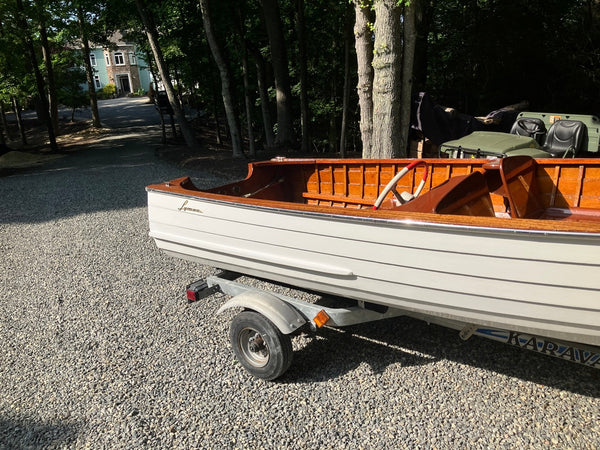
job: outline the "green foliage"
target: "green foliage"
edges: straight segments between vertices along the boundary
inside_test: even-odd
[[[86,91],[81,88],[81,84],[74,83],[69,85],[67,84],[60,87],[58,91],[58,101],[62,104],[69,107],[73,108],[73,109],[87,106],[89,103],[89,97]]]
[[[483,114],[508,104],[529,99],[533,109],[598,114],[597,94],[600,90],[600,2],[585,0],[533,0],[529,1],[483,0],[438,0],[434,2],[411,0],[420,5],[419,44],[417,48],[414,89],[428,91],[438,102],[472,114]],[[151,64],[150,49],[133,1],[111,0],[66,2],[62,0],[37,0],[25,3],[28,22],[33,30],[45,23],[51,41],[53,66],[61,103],[72,105],[84,103],[79,87],[81,61],[71,49],[80,45],[76,6],[81,5],[90,42],[108,45],[107,39],[115,29],[127,30],[126,39],[136,42],[139,53]],[[307,41],[308,94],[312,137],[317,142],[330,141],[332,126],[340,122],[344,79],[344,38],[346,29],[354,20],[353,3],[346,0],[313,0],[303,2]],[[157,26],[159,39],[172,80],[180,95],[197,108],[222,115],[219,75],[207,44],[197,0],[145,0]],[[242,57],[247,50],[249,61],[248,74],[254,126],[258,132],[262,127],[256,61],[264,58],[269,96],[268,107],[275,123],[275,87],[270,67],[271,59],[260,2],[211,1],[212,19],[218,39],[224,49],[231,73],[238,114],[243,110]],[[14,94],[23,100],[36,94],[35,80],[25,58],[25,38],[16,19],[15,2],[0,2],[0,97],[7,99]],[[292,86],[292,98],[299,131],[299,59],[296,2],[279,2]],[[350,128],[357,129],[358,114],[356,89],[351,88]],[[98,92],[99,99],[115,96],[116,86],[108,85]],[[351,86],[356,87],[356,61],[353,53],[350,59]],[[43,68],[38,35],[33,35],[39,66]],[[372,2],[364,0],[367,8]]]
[[[107,99],[114,98],[114,97],[116,93],[116,86],[113,84],[107,84],[99,90],[97,91],[97,95],[98,99]]]
[[[524,2],[509,2],[501,0],[447,0],[434,2],[422,29],[427,32],[427,80],[420,87],[428,90],[441,102],[475,114],[480,114],[502,106],[528,99],[534,109],[588,113],[595,113],[594,99],[599,87],[597,76],[600,70],[599,29],[590,25],[599,19],[600,4],[583,1],[535,0]]]
[[[57,35],[54,39],[55,45],[61,50],[56,50],[52,57],[52,61],[57,89],[57,96],[59,103],[72,108],[77,108],[86,106],[89,102],[89,98],[87,93],[82,87],[86,82],[86,77],[82,62],[82,57],[80,52],[74,52],[69,48],[62,45],[61,40],[64,36]]]

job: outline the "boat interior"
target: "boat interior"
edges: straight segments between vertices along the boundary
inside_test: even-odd
[[[266,201],[273,201],[333,208],[425,213],[447,215],[548,220],[592,223],[594,228],[600,228],[600,160],[588,159],[547,159],[537,160],[528,156],[515,156],[500,159],[484,160],[467,159],[387,160],[294,159],[278,158],[274,160],[249,164],[249,173],[246,179],[202,192],[187,178],[171,181],[171,189],[190,195],[212,195],[234,197],[239,201],[259,204]],[[424,184],[419,195],[419,184]]]

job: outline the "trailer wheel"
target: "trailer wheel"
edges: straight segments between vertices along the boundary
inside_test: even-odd
[[[233,318],[230,329],[230,340],[235,356],[245,369],[255,377],[267,380],[272,380],[282,375],[290,366],[293,354],[290,336],[283,334],[268,318],[254,311],[243,311]]]

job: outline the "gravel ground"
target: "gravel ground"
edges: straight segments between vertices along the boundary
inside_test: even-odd
[[[519,448],[526,447],[597,448],[600,444],[600,371],[475,338],[463,343],[453,331],[403,318],[337,330],[327,329],[317,336],[294,338],[295,359],[289,371],[276,383],[253,380],[233,359],[227,339],[231,314],[215,318],[215,310],[226,300],[221,293],[188,305],[182,288],[191,281],[215,273],[213,269],[163,256],[147,235],[145,185],[186,174],[179,168],[156,160],[152,151],[136,140],[71,156],[45,168],[0,178],[0,418],[0,448],[337,448]],[[198,171],[193,173],[201,187],[221,183],[224,179]]]

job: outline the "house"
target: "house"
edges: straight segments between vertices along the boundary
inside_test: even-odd
[[[152,76],[147,64],[143,57],[136,49],[135,43],[126,42],[121,33],[117,32],[110,39],[114,45],[110,48],[92,45],[90,49],[90,62],[94,71],[94,79],[96,91],[109,84],[115,85],[117,94],[119,96],[137,92],[140,90],[147,92],[152,81]]]

